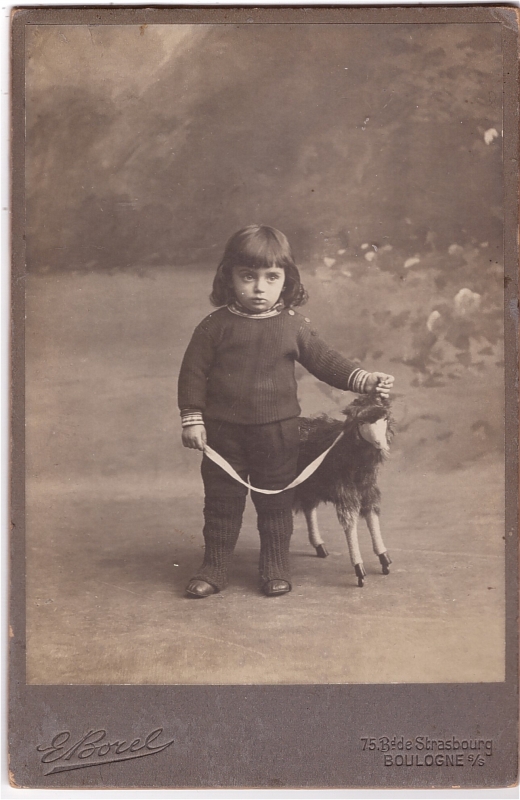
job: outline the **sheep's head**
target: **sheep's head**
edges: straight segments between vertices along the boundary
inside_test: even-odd
[[[390,401],[373,394],[362,396],[349,405],[343,412],[347,416],[347,421],[356,425],[360,436],[371,445],[385,454],[389,452],[389,444],[393,435],[392,419],[390,412]]]

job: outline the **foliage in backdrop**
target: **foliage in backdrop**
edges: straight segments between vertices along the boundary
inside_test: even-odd
[[[28,261],[30,269],[119,269],[141,265],[213,262],[231,232],[252,221],[274,224],[288,234],[301,261],[330,249],[354,248],[366,242],[382,247],[388,242],[405,253],[489,241],[492,246],[501,245],[501,57],[498,25],[153,26],[36,26],[28,38],[27,119],[28,165]]]
[[[499,25],[480,25],[33,26],[27,41],[27,269],[38,274],[68,272],[147,276],[168,267],[196,272],[205,293],[197,298],[195,284],[189,303],[201,303],[197,316],[206,313],[211,276],[228,235],[252,220],[277,226],[289,236],[312,296],[309,312],[332,343],[365,365],[396,372],[399,390],[414,400],[401,419],[401,434],[409,433],[407,455],[427,441],[430,460],[434,441],[452,465],[502,447],[502,306],[503,300],[501,58]],[[311,402],[313,389],[303,391],[314,411],[339,400],[324,384]],[[179,313],[174,297],[167,302]]]

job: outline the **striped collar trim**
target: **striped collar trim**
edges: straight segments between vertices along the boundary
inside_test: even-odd
[[[249,312],[236,302],[232,302],[227,307],[230,312],[236,315],[253,319],[263,319],[278,316],[283,311],[285,307],[283,302],[279,302],[267,311],[254,314]]]

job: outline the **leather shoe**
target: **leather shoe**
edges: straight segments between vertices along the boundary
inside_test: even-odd
[[[200,598],[204,598],[216,593],[218,590],[214,586],[203,580],[191,580],[186,589],[186,593],[189,597]]]
[[[266,596],[274,596],[281,595],[287,593],[291,591],[291,585],[285,580],[276,579],[267,582],[262,586],[263,591]]]

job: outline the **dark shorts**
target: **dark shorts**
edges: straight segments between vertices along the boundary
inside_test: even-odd
[[[270,489],[280,489],[285,487],[296,477],[299,446],[299,422],[297,417],[286,420],[262,425],[242,425],[211,419],[205,421],[208,445],[225,458],[241,477],[259,488]],[[202,462],[201,470],[206,496],[245,496],[248,490],[205,456]],[[283,506],[292,501],[292,490],[276,495],[264,495],[252,492],[252,498],[256,505]]]

